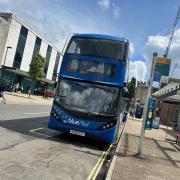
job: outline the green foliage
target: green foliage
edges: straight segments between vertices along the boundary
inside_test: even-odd
[[[42,80],[40,79],[44,78],[45,74],[44,70],[45,60],[42,56],[38,54],[32,61],[30,65],[30,68],[28,73],[33,80]]]
[[[129,83],[128,83],[127,87],[129,95],[129,99],[130,98],[134,97],[136,85],[136,79],[133,77]]]

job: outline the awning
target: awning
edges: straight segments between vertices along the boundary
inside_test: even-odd
[[[19,69],[9,68],[5,68],[4,66],[4,70],[11,72],[13,72],[15,74],[24,76],[29,77],[30,77],[28,73]],[[46,82],[50,84],[54,84],[56,82],[52,80],[49,80],[44,78],[40,81],[42,81]]]
[[[158,91],[154,93],[153,94],[152,96],[158,99],[168,100],[171,101],[175,101],[180,102],[180,80],[176,80],[176,82],[171,81],[170,83],[169,83],[164,87]]]

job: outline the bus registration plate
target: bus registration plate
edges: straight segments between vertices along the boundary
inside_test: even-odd
[[[70,130],[70,134],[78,135],[81,136],[85,136],[85,133],[83,132],[72,130]]]

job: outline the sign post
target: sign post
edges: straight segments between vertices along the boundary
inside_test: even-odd
[[[151,69],[150,76],[149,84],[148,89],[146,100],[146,102],[144,108],[143,119],[142,124],[141,133],[139,141],[138,154],[139,157],[141,158],[145,157],[143,155],[143,149],[144,139],[145,131],[146,119],[148,111],[148,105],[149,99],[151,96],[151,92],[153,80],[154,71],[156,62],[157,54],[158,53],[153,53],[153,57]]]

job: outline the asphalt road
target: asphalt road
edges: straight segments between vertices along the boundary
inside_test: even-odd
[[[48,116],[50,112],[51,106],[49,105],[32,105],[8,104],[0,104],[0,121],[7,120],[17,119],[21,119],[35,117],[39,117]]]
[[[72,179],[83,180],[87,178],[100,158],[103,152],[110,148],[107,144],[82,137],[64,134],[59,132],[47,129],[48,117],[51,106],[41,105],[0,105],[0,175],[0,179],[44,179],[52,180],[63,179],[70,180]]]

